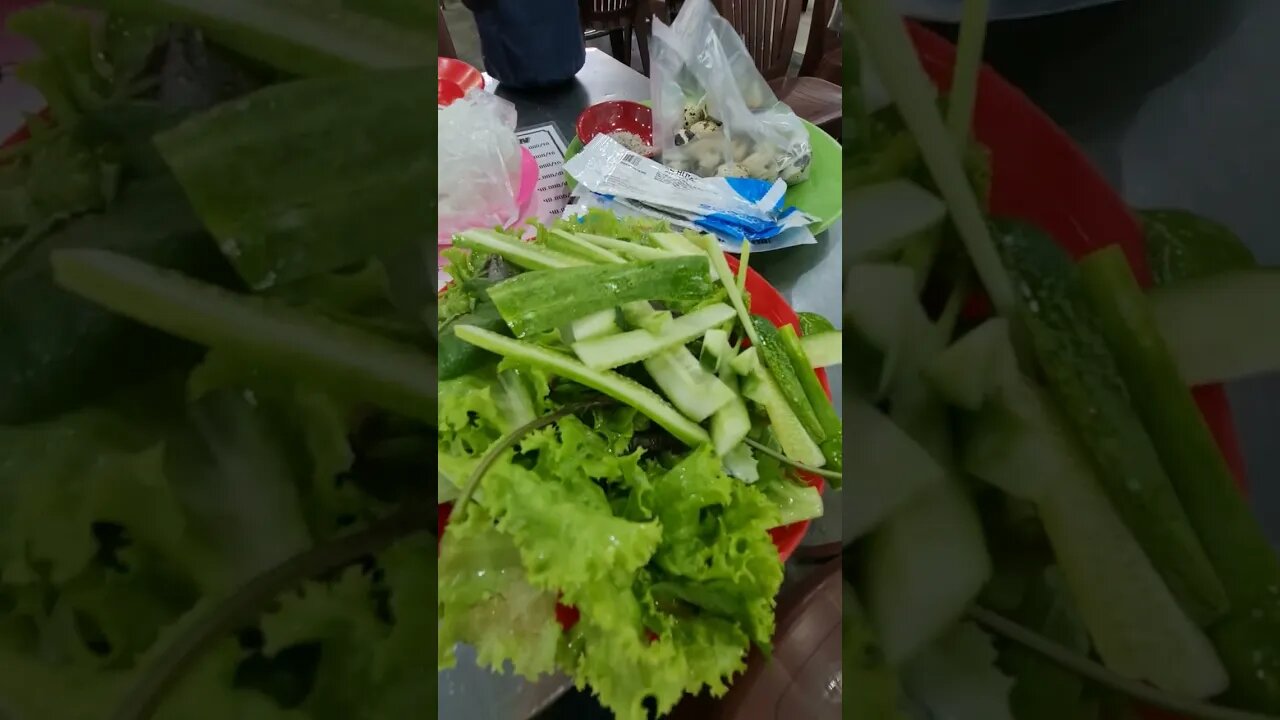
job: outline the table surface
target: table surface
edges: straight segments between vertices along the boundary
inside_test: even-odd
[[[519,129],[552,121],[568,141],[575,136],[576,117],[589,105],[609,100],[643,101],[650,98],[648,79],[600,50],[588,48],[584,67],[571,82],[557,88],[535,91],[509,89],[487,76],[488,88],[517,107]],[[468,662],[472,655],[460,655],[458,668],[440,674],[439,716],[468,720],[521,720],[536,713],[568,687],[564,680],[552,678],[533,684],[479,670]],[[841,315],[841,264],[842,230],[839,223],[818,237],[818,244],[753,255],[749,264],[781,292],[795,310],[822,313],[839,326]],[[831,542],[840,539],[840,493],[828,491],[825,495],[826,515],[812,524],[804,544]],[[842,377],[838,366],[828,373],[833,397],[840,398]],[[789,582],[804,574],[802,568],[788,567]]]

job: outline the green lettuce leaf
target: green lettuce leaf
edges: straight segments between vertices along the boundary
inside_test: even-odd
[[[650,560],[663,535],[663,527],[657,522],[638,522],[615,516],[605,492],[585,474],[557,476],[526,469],[514,463],[509,454],[486,476],[484,504],[497,519],[499,529],[515,538],[531,583],[538,587],[562,592],[567,602],[574,602],[579,590],[603,578],[630,577]],[[543,464],[542,457],[553,453],[540,452],[538,467]]]
[[[436,688],[423,682],[432,668],[428,653],[422,652],[438,634],[438,593],[437,546],[428,538],[420,536],[402,541],[381,554],[378,561],[383,574],[382,585],[389,591],[388,606],[393,624],[385,641],[377,648],[373,666],[374,677],[378,686],[384,689],[383,701],[389,711],[385,717],[408,717],[423,707],[419,697],[422,688]],[[432,612],[432,605],[437,603],[437,613]]]
[[[127,528],[133,543],[145,545],[160,553],[169,552],[182,533],[180,514],[164,479],[159,429],[132,422],[110,412],[93,410],[38,424],[0,428],[0,518],[0,582],[24,584],[44,578],[62,584],[84,571],[99,552],[93,525],[109,522]]]
[[[686,580],[685,600],[712,597],[735,610],[729,618],[745,627],[752,641],[767,651],[772,645],[774,600],[782,581],[783,567],[767,530],[777,525],[779,515],[776,506],[760,491],[727,476],[710,447],[703,447],[692,452],[672,469],[654,481],[653,501],[663,528],[663,539],[653,561],[668,575]],[[709,603],[700,605],[709,612],[725,609]],[[705,592],[709,586],[715,593]]]
[[[749,641],[746,633],[732,622],[710,615],[695,614],[683,618],[653,610],[645,578],[638,579],[635,587],[619,587],[607,582],[595,583],[581,591],[577,602],[582,618],[571,630],[564,661],[574,670],[574,679],[580,688],[589,686],[605,706],[611,709],[619,720],[645,720],[650,717],[644,704],[651,697],[659,714],[669,712],[685,693],[697,693],[705,687],[716,697],[727,691],[726,680],[745,668],[744,658]]]
[[[381,506],[352,484],[339,482],[338,478],[353,467],[356,457],[349,438],[356,411],[350,402],[336,398],[320,389],[246,363],[226,352],[214,350],[191,372],[187,386],[188,402],[197,403],[212,394],[233,389],[260,410],[263,422],[273,426],[271,431],[284,435],[279,441],[286,445],[290,464],[308,524],[316,537],[328,537],[342,527],[344,519],[370,518]]]
[[[7,27],[11,32],[31,39],[41,51],[36,59],[28,61],[19,67],[17,76],[41,92],[55,117],[64,123],[73,120],[85,109],[97,105],[108,91],[107,83],[93,63],[98,50],[93,27],[88,18],[56,3],[48,3],[14,13],[8,20]]]
[[[43,660],[30,655],[0,648],[0,666],[6,670],[0,674],[0,695],[6,708],[18,719],[100,720],[120,699],[137,677],[137,672],[101,672],[77,666]],[[270,698],[256,691],[235,689],[234,681],[236,671],[244,654],[233,640],[226,640],[208,652],[183,678],[153,715],[154,720],[190,720],[194,718],[235,718],[239,720],[310,720],[304,712],[282,709]]]
[[[210,592],[233,587],[313,544],[300,499],[298,471],[284,436],[270,416],[237,391],[226,389],[204,395],[189,407],[187,425],[169,436],[165,451],[165,469],[185,519],[187,538],[205,553],[205,560],[195,567],[202,586]]]
[[[441,546],[438,579],[439,607],[438,666],[442,669],[454,665],[454,646],[462,641],[475,646],[480,664],[500,671],[505,661],[510,661],[516,672],[530,678],[554,670],[562,632],[555,616],[556,597],[553,593],[533,587],[525,574],[519,550],[511,537],[499,531],[490,515],[480,505],[472,505],[463,518],[450,524]]]

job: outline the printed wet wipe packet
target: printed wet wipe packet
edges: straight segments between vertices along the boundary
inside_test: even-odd
[[[566,209],[566,217],[580,214],[593,207],[610,209],[621,215],[642,216],[665,220],[678,227],[693,228],[715,234],[728,252],[739,252],[743,242],[750,242],[754,252],[817,242],[807,227],[815,219],[784,203],[787,184],[783,180],[765,181],[748,178],[706,178],[671,168],[632,152],[607,135],[599,135],[578,155],[566,162],[565,169],[578,183],[575,197]]]

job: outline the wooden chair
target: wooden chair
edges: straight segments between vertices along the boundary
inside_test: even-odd
[[[843,100],[841,86],[822,78],[806,76],[788,77],[799,27],[802,0],[714,0],[718,11],[740,34],[757,67],[777,96],[802,118],[820,127],[837,139],[841,138]],[[829,8],[822,16],[815,7],[815,23],[826,26],[826,20],[818,21],[818,17],[830,18],[831,0],[817,0],[816,5]]]
[[[790,66],[798,33],[801,11],[801,0],[714,0],[714,4],[721,15],[737,30],[756,66],[767,82],[787,77]]]
[[[834,0],[816,0],[804,56],[799,71],[799,75],[817,77],[839,85],[843,82],[842,65],[842,40],[839,33],[831,29],[830,22],[834,9]]]
[[[456,50],[447,27],[446,19],[442,8],[438,10],[438,57],[444,57],[457,58]]]
[[[632,55],[632,43],[633,37],[639,46],[643,73],[648,76],[650,69],[650,60],[648,44],[652,13],[649,0],[579,0],[580,16],[584,30],[584,39],[590,40],[607,35],[610,39],[613,56],[630,67]]]

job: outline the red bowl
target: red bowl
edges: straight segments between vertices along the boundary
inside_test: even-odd
[[[1141,226],[1124,201],[1061,129],[1026,97],[987,66],[980,73],[973,132],[990,151],[992,164],[991,213],[1029,221],[1050,232],[1060,245],[1077,258],[1110,244],[1120,245],[1140,281],[1146,286],[1150,281]],[[1247,491],[1243,459],[1225,392],[1220,385],[1194,388],[1194,396],[1243,493]],[[913,23],[907,24],[923,65],[940,90],[949,90],[956,49],[942,38]],[[1150,711],[1143,715],[1150,720],[1174,718],[1167,713]]]
[[[464,94],[473,89],[481,89],[486,85],[482,73],[476,68],[460,60],[453,58],[439,57],[437,63],[438,79],[453,82],[461,88]]]
[[[607,101],[590,106],[579,115],[576,124],[577,136],[584,146],[599,134],[620,131],[630,132],[638,136],[647,144],[653,145],[653,127],[652,110],[647,106],[631,101]]]
[[[438,107],[446,107],[455,101],[464,97],[465,93],[459,85],[452,81],[442,79],[438,81]]]

